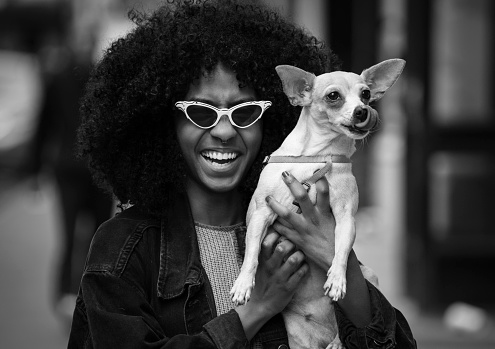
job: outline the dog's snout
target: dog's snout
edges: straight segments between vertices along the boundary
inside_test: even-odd
[[[374,129],[377,123],[378,118],[378,114],[374,109],[369,106],[359,106],[355,108],[353,114],[354,124],[353,126],[358,129],[362,131],[368,131]]]
[[[368,117],[368,111],[367,109],[360,106],[359,106],[355,108],[353,115],[354,119],[359,123],[366,121]]]

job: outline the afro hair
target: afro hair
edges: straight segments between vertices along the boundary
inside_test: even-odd
[[[184,188],[185,164],[176,138],[174,124],[175,102],[184,98],[192,81],[199,78],[203,71],[211,72],[219,61],[235,72],[240,85],[252,86],[261,100],[270,100],[273,104],[263,118],[263,138],[260,152],[242,185],[248,200],[255,188],[264,157],[277,149],[296,123],[300,109],[289,105],[274,67],[283,64],[293,65],[317,74],[336,69],[337,59],[326,46],[304,30],[291,23],[275,12],[254,4],[229,1],[174,1],[170,0],[150,15],[132,10],[129,15],[136,25],[130,33],[112,43],[93,70],[81,103],[82,122],[78,132],[78,154],[86,158],[96,183],[117,198],[121,205],[138,205],[151,215],[162,216],[172,188]]]

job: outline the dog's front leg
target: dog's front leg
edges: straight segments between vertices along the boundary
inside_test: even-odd
[[[270,208],[263,204],[256,209],[251,216],[247,227],[245,257],[239,275],[234,284],[230,293],[232,300],[236,306],[243,304],[249,300],[255,281],[255,277],[258,265],[258,258],[261,247],[261,243],[266,235],[268,227],[276,219],[276,215]]]
[[[350,210],[344,210],[344,212],[339,212],[334,210],[334,214],[336,222],[335,233],[335,253],[332,264],[327,273],[328,277],[324,285],[325,293],[335,301],[344,298],[346,291],[346,279],[347,261],[355,239],[356,234],[355,229],[355,220]]]

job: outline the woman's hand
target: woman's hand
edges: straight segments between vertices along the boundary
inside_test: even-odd
[[[250,300],[261,305],[265,306],[270,313],[276,314],[282,311],[290,301],[298,285],[308,270],[308,265],[304,263],[305,255],[300,251],[296,251],[295,246],[292,242],[284,238],[274,231],[270,230],[263,241],[259,258],[259,264],[256,276],[255,285]]]
[[[272,198],[268,196],[267,200],[269,207],[280,217],[273,225],[273,229],[294,243],[297,247],[301,249],[307,257],[326,270],[331,266],[335,251],[335,221],[329,203],[329,186],[325,176],[316,182],[316,204],[313,205],[304,186],[289,173],[284,172],[283,177],[286,184],[287,184],[300,208],[301,214],[295,213]]]
[[[291,300],[298,285],[301,281],[308,270],[308,266],[304,261],[304,254],[300,251],[296,251],[294,244],[281,236],[273,230],[269,230],[265,238],[262,243],[259,259],[259,263],[256,275],[255,284],[249,301],[244,305],[236,308],[244,328],[247,338],[250,340],[269,319],[283,310]]]
[[[325,270],[330,269],[335,252],[335,222],[331,210],[329,196],[329,186],[325,176],[316,182],[316,205],[312,203],[305,188],[290,173],[284,172],[283,177],[291,192],[300,206],[300,213],[295,213],[272,198],[267,198],[268,204],[274,212],[278,214],[279,218],[272,226],[275,230],[293,242],[297,247],[303,251],[307,258],[313,261]],[[346,273],[347,285],[347,295],[338,302],[346,315],[356,326],[361,327],[366,326],[371,320],[371,313],[368,289],[355,253],[351,250],[348,260]]]

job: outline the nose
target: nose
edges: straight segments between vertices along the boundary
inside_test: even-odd
[[[367,120],[368,116],[368,112],[367,109],[360,106],[359,106],[357,107],[356,107],[353,113],[353,116],[357,123],[361,123]]]
[[[359,106],[355,108],[353,113],[354,123],[354,127],[364,131],[374,129],[377,124],[378,118],[378,113],[374,109],[369,106]]]
[[[237,132],[233,125],[231,124],[229,119],[227,115],[223,115],[217,125],[216,125],[211,129],[210,133],[212,137],[217,138],[223,143],[225,143],[230,139],[234,137],[237,133]]]

